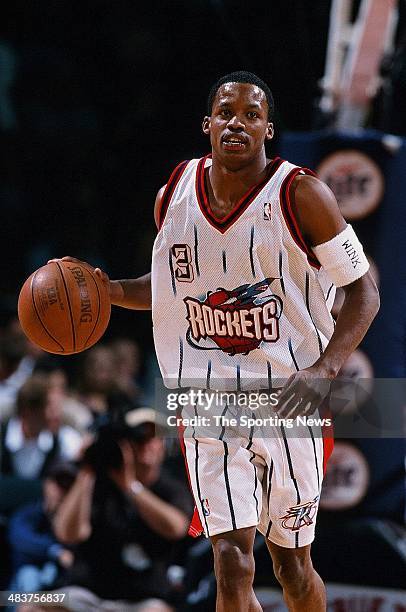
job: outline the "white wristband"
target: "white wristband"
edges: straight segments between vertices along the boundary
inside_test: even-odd
[[[323,243],[312,248],[319,262],[331,280],[337,287],[341,287],[350,284],[365,274],[369,268],[369,263],[364,253],[363,248],[354,231],[351,225],[347,225],[347,227],[340,233],[327,242]]]
[[[142,492],[143,491],[145,487],[144,486],[140,481],[136,480],[134,481],[132,481],[130,485],[130,489],[133,495],[135,496]]]

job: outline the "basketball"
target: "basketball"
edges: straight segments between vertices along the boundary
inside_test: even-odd
[[[23,331],[30,340],[47,352],[67,355],[81,352],[95,344],[105,332],[110,319],[111,305],[107,288],[99,277],[90,269],[79,263],[64,261],[50,262],[36,271],[25,281],[20,293],[18,303],[18,315]]]

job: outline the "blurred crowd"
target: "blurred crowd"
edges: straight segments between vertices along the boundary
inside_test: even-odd
[[[154,394],[150,383],[156,375],[151,355],[143,355],[135,341],[124,337],[99,342],[96,346],[69,359],[45,353],[26,339],[15,316],[11,316],[0,332],[0,591],[68,593],[69,601],[63,609],[84,612],[104,610],[114,612],[206,612],[215,607],[216,588],[210,542],[204,538],[193,539],[187,533],[194,508],[178,440],[164,433],[163,407],[150,404]],[[327,470],[318,521],[318,534],[313,547],[313,560],[327,581],[397,588],[403,585],[405,531],[402,525],[404,513],[403,471],[395,443],[393,458],[387,450],[384,463],[375,440],[338,440]],[[270,558],[262,537],[257,538],[254,551],[257,566],[255,586],[277,588]],[[373,371],[366,355],[360,349],[351,356],[340,375],[348,379],[373,379]],[[15,602],[8,609],[23,612],[42,609]],[[341,303],[338,295],[333,312],[337,315]],[[379,560],[371,566],[370,554]],[[351,419],[354,405],[346,417]]]
[[[179,581],[185,571],[181,562],[191,542],[187,534],[193,507],[177,442],[157,435],[158,411],[141,405],[143,397],[138,380],[140,357],[136,343],[128,339],[117,339],[107,344],[100,344],[86,352],[74,371],[67,371],[62,360],[42,352],[23,336],[17,320],[12,319],[2,331],[0,338],[0,515],[1,562],[0,588],[20,592],[34,592],[53,589],[69,590],[69,600],[74,609],[101,610],[104,600],[111,600],[108,609],[170,611],[179,601]]]

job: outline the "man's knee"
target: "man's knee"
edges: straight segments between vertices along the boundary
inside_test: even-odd
[[[312,582],[313,566],[309,555],[302,555],[296,554],[296,549],[289,550],[284,555],[273,559],[274,572],[277,579],[283,588],[292,598],[299,599],[305,596],[307,592],[311,587]]]
[[[253,581],[255,568],[254,559],[252,551],[248,551],[242,550],[240,546],[234,542],[223,539],[219,539],[213,546],[216,578],[218,586],[223,590],[231,590],[240,586],[240,589],[243,585],[250,586]]]

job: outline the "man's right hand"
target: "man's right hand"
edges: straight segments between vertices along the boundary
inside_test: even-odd
[[[90,271],[98,276],[106,287],[109,293],[110,299],[113,304],[118,300],[122,299],[123,295],[123,289],[119,281],[114,281],[110,280],[108,275],[98,267],[95,268],[88,263],[80,260],[76,258],[69,256],[63,256],[65,257],[52,259],[47,262],[48,263],[59,261],[63,261],[75,263],[79,264],[86,268]]]

